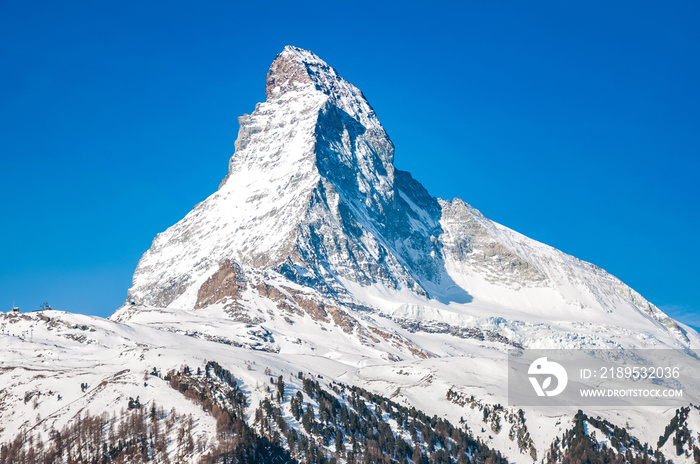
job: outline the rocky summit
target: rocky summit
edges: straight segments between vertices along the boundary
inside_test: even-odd
[[[690,403],[700,397],[700,387],[688,390],[687,405],[677,408],[629,407],[625,409],[565,407],[545,408],[508,406],[508,350],[608,348],[617,350],[667,348],[686,353],[687,363],[696,363],[692,350],[700,348],[700,335],[673,320],[625,284],[604,270],[493,222],[464,201],[434,198],[411,174],[394,168],[394,145],[362,92],[311,51],[288,46],[274,59],[265,79],[266,100],[240,118],[235,150],[219,188],[177,223],[158,235],[138,263],[125,303],[108,319],[54,311],[2,314],[0,320],[3,353],[0,368],[0,464],[23,462],[353,463],[358,462],[444,463],[571,462],[653,462],[694,462],[700,451],[695,437],[700,431],[700,411]]]
[[[589,342],[601,345],[647,346],[648,339],[600,336],[605,327],[648,327],[648,335],[659,343],[687,347],[687,332],[634,291],[603,270],[519,234],[489,220],[464,201],[435,199],[408,173],[394,168],[394,146],[363,93],[312,52],[289,46],[274,59],[266,78],[266,102],[257,105],[252,114],[239,117],[240,129],[228,171],[217,192],[195,207],[185,218],[158,236],[138,264],[125,308],[117,313],[118,320],[127,320],[133,305],[189,310],[215,304],[231,305],[243,296],[239,291],[232,293],[221,286],[241,287],[247,273],[266,271],[349,307],[362,308],[395,319],[474,326],[509,333],[516,322],[558,324],[568,333],[575,322],[593,324]],[[522,329],[512,334],[522,346],[546,346],[538,333]],[[222,272],[236,275],[243,280],[221,279]],[[503,317],[501,328],[493,325],[497,317]]]

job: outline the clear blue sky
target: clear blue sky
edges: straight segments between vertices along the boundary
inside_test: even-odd
[[[264,99],[264,79],[268,66],[284,45],[293,44],[316,52],[365,93],[396,145],[396,167],[412,172],[434,196],[464,199],[494,220],[608,270],[675,317],[700,327],[700,246],[698,242],[700,195],[700,5],[698,0],[589,2],[538,1],[397,2],[249,2],[107,1],[33,2],[0,0],[0,187],[2,191],[0,241],[0,309],[8,310],[13,300],[24,309],[36,309],[45,300],[57,309],[107,316],[124,301],[134,268],[155,235],[181,219],[195,204],[214,192],[226,172],[238,128],[236,118]]]

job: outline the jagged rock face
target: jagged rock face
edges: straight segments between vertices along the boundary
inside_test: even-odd
[[[677,326],[638,294],[605,271],[494,223],[460,199],[448,201],[434,199],[412,176],[393,167],[394,146],[362,92],[312,52],[288,46],[274,59],[266,78],[266,101],[257,105],[252,114],[241,116],[235,154],[230,159],[228,173],[215,193],[193,209],[185,218],[157,237],[136,268],[128,300],[137,304],[184,309],[203,308],[224,298],[236,299],[231,262],[246,268],[274,270],[292,282],[312,288],[341,303],[395,312],[397,301],[367,296],[389,291],[423,303],[403,305],[395,317],[429,318],[438,323],[462,325],[476,317],[486,321],[481,330],[495,330],[478,309],[506,308],[556,319],[595,321],[595,314],[619,313],[613,324],[637,318],[659,324],[683,338]],[[477,316],[469,312],[477,307]]]
[[[444,234],[440,238],[446,253],[451,259],[470,266],[490,282],[516,288],[523,286],[536,286],[545,284],[546,277],[532,265],[499,242],[496,238],[477,218],[486,219],[477,211],[459,199],[452,201],[441,201]]]
[[[227,259],[220,266],[219,270],[209,277],[198,290],[197,295],[197,301],[195,305],[195,309],[204,307],[230,299],[235,301],[241,298],[242,292],[247,288],[246,281],[244,272],[238,264]]]
[[[274,61],[267,76],[267,101],[257,105],[253,113],[239,118],[240,127],[235,153],[229,162],[229,172],[216,193],[200,204],[180,222],[158,236],[137,267],[129,299],[135,303],[159,306],[192,307],[198,302],[197,290],[225,259],[231,259],[253,267],[277,269],[293,279],[333,294],[344,293],[339,277],[364,285],[380,282],[392,288],[406,287],[425,295],[419,280],[439,278],[436,249],[428,231],[437,226],[439,206],[408,174],[401,174],[398,184],[393,163],[394,146],[362,93],[313,53],[288,46]],[[405,203],[409,197],[416,197],[413,210]]]

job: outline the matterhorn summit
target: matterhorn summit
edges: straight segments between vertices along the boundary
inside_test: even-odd
[[[523,345],[557,346],[554,342],[579,323],[590,328],[590,338],[580,337],[572,345],[645,346],[658,343],[671,346],[685,346],[690,342],[684,330],[628,286],[601,269],[517,233],[491,221],[462,200],[434,199],[410,174],[394,168],[394,146],[362,92],[312,52],[288,45],[274,60],[266,76],[266,101],[239,119],[240,129],[228,172],[217,191],[193,209],[185,218],[158,236],[138,264],[125,308],[114,317],[126,321],[141,306],[191,310],[221,303],[245,317],[245,298],[261,292],[246,283],[262,272],[314,291],[316,295],[346,306],[381,314],[403,325],[434,323],[456,330],[466,327],[492,331]],[[549,328],[544,340],[538,328],[544,322]],[[626,336],[612,336],[608,329],[621,330]]]
[[[393,165],[394,147],[363,94],[313,53],[288,46],[274,61],[267,75],[267,101],[257,105],[253,113],[239,118],[240,128],[235,152],[229,163],[229,171],[217,192],[200,204],[180,222],[158,236],[138,265],[128,299],[138,304],[192,309],[197,303],[197,290],[227,260],[257,268],[273,269],[289,278],[331,294],[348,294],[343,280],[363,285],[379,283],[393,289],[405,288],[420,294],[426,294],[420,282],[439,282],[441,263],[435,235],[438,225],[440,206],[408,174],[396,170]]]

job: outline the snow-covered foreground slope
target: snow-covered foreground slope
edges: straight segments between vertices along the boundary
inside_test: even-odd
[[[150,408],[155,404],[167,413],[174,409],[179,426],[184,422],[183,418],[191,414],[196,419],[195,436],[204,441],[215,439],[216,430],[214,418],[202,416],[200,409],[170,388],[165,388],[162,381],[156,382],[146,374],[155,366],[174,369],[184,363],[193,363],[199,359],[181,352],[181,337],[144,326],[118,324],[99,318],[52,311],[25,314],[8,314],[0,319],[2,358],[0,365],[2,416],[0,420],[1,441],[6,444],[20,431],[48,443],[51,439],[50,430],[60,430],[78,416],[107,414],[106,419],[110,421],[116,416],[113,426],[117,427],[131,398]],[[177,451],[171,446],[170,454],[173,459]]]
[[[56,457],[52,462],[68,462],[81,453],[103,460],[178,462],[281,462],[295,460],[318,462],[436,461],[519,462],[576,460],[574,453],[589,449],[602,459],[625,455],[662,461],[658,451],[678,462],[692,462],[700,426],[700,411],[641,407],[623,409],[509,408],[507,351],[514,348],[583,349],[673,348],[687,353],[687,363],[697,363],[690,350],[700,348],[700,337],[695,331],[672,320],[628,286],[601,269],[495,223],[464,201],[435,199],[409,174],[393,167],[394,146],[361,91],[311,52],[288,46],[274,61],[267,76],[267,100],[241,118],[236,150],[220,188],[176,224],[157,236],[138,264],[126,303],[107,320],[53,311],[3,315],[0,319],[0,444],[0,463],[39,442]],[[688,389],[687,403],[698,402],[698,384]]]
[[[132,321],[124,323],[54,311],[3,315],[0,321],[3,354],[0,377],[3,386],[0,413],[0,443],[9,443],[18,433],[51,443],[53,432],[76,422],[78,416],[104,416],[105,436],[135,413],[129,409],[130,399],[137,399],[147,416],[153,405],[158,408],[161,433],[166,433],[166,423],[171,420],[167,450],[170,461],[198,462],[220,444],[214,415],[167,380],[167,375],[189,370],[193,378],[203,379],[206,362],[214,361],[232,374],[247,403],[242,417],[262,436],[281,432],[279,426],[256,419],[267,398],[278,404],[289,430],[295,429],[299,436],[314,437],[324,452],[344,463],[348,453],[337,453],[334,439],[324,444],[321,435],[306,431],[302,420],[295,420],[292,403],[304,386],[303,378],[316,380],[329,393],[339,385],[357,386],[390,400],[399,407],[414,408],[430,417],[442,418],[501,453],[509,462],[539,462],[558,438],[572,429],[577,408],[512,408],[507,405],[506,344],[487,335],[469,337],[407,330],[385,318],[368,314],[345,325],[302,310],[252,326],[228,317],[221,305],[205,309],[189,311],[139,307]],[[675,413],[673,408],[638,407],[619,410],[585,410],[591,418],[599,417],[627,430],[642,444],[649,443],[653,451]],[[193,419],[191,433],[196,446],[188,452],[185,440],[177,437],[190,415]],[[700,412],[692,406],[687,423],[691,438],[700,433]],[[675,462],[693,462],[691,458],[677,458],[671,441],[660,449]],[[276,381],[281,375],[285,384],[283,400],[275,402]],[[321,418],[320,399],[301,394]],[[406,436],[408,444],[423,446],[425,456],[432,456],[423,438],[413,442]],[[403,434],[401,426],[387,418],[397,437]],[[350,395],[337,395],[342,404],[353,405]],[[345,449],[352,449],[352,443],[346,434]],[[683,450],[692,452],[692,446],[684,444]],[[294,457],[304,457],[298,450]]]

